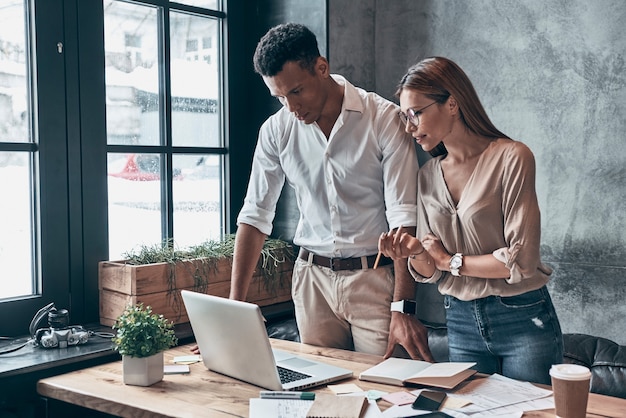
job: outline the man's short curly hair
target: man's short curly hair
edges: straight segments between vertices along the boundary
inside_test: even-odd
[[[270,29],[260,40],[256,48],[253,60],[255,71],[262,76],[272,77],[282,71],[284,64],[291,61],[298,62],[302,68],[306,69],[313,73],[315,63],[320,54],[317,41],[315,34],[304,25],[295,23],[287,23],[278,25]]]

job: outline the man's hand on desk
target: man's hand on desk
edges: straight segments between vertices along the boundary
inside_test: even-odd
[[[191,345],[190,351],[194,354],[200,354],[200,351],[198,345],[193,345],[192,347]]]
[[[392,312],[388,345],[387,350],[384,356],[385,359],[391,357],[397,344],[403,346],[412,359],[424,360],[430,362],[435,362],[428,345],[428,333],[426,328],[414,316],[398,312]]]

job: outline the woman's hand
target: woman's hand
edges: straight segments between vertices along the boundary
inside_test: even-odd
[[[439,238],[429,232],[421,241],[423,246],[433,259],[438,270],[443,271],[449,271],[449,261],[451,256],[444,247]]]
[[[392,231],[382,233],[379,239],[378,248],[385,256],[395,260],[406,258],[413,254],[420,253],[423,249],[422,245],[419,240],[410,234],[403,231],[403,227],[401,226],[396,230],[390,230]]]

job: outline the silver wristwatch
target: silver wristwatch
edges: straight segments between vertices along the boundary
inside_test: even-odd
[[[455,253],[451,258],[449,262],[449,266],[451,274],[454,276],[460,276],[460,272],[459,271],[463,264],[463,255],[460,253]]]

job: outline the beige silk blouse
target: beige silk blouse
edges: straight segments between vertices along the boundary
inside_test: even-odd
[[[492,254],[510,269],[510,278],[490,279],[466,276],[454,277],[449,271],[442,272],[438,270],[429,278],[422,277],[409,265],[409,270],[417,282],[438,283],[439,292],[464,300],[472,300],[493,295],[513,296],[537,289],[546,284],[552,271],[548,266],[543,265],[540,259],[540,214],[535,187],[535,161],[531,150],[523,143],[510,139],[502,138],[493,141],[482,154],[460,197],[458,205],[454,204],[445,182],[441,165],[441,157],[431,159],[418,171],[418,219],[417,236],[422,238],[429,232],[440,238],[446,250],[453,254],[459,252],[466,256]]]

